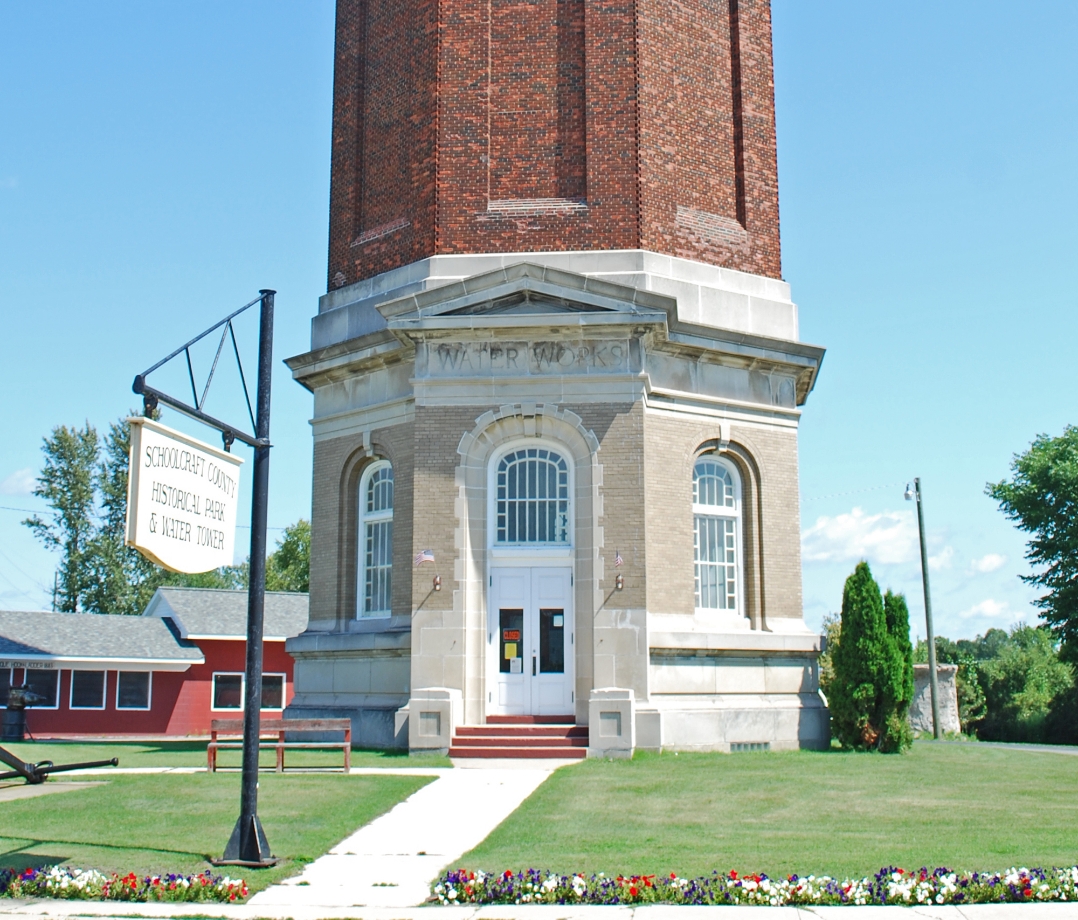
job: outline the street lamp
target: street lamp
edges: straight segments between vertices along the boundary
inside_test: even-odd
[[[919,478],[914,478],[912,486],[908,483],[904,495],[905,499],[915,501],[917,505],[924,600],[927,634],[932,714],[933,720],[933,735],[935,740],[940,740],[940,723],[938,697],[938,683],[936,657],[930,595],[928,566],[923,509],[923,500]]]

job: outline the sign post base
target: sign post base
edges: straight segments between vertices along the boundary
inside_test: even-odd
[[[280,860],[272,856],[267,839],[257,814],[240,815],[236,823],[222,858],[218,860],[210,860],[213,866],[242,866],[256,868],[275,866]]]

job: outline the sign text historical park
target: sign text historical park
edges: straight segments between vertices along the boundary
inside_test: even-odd
[[[205,572],[233,563],[238,500],[242,460],[146,418],[132,418],[128,492],[127,543],[158,564],[172,571],[191,574]]]

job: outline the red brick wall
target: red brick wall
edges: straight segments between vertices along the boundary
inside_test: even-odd
[[[332,289],[437,253],[645,248],[775,277],[780,275],[777,184],[769,0],[394,0],[338,0],[330,225],[329,285]]]

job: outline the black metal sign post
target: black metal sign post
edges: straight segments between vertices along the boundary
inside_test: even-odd
[[[245,701],[240,814],[221,859],[212,861],[215,865],[270,866],[276,864],[257,813],[260,716],[262,689],[263,634],[268,505],[273,320],[275,290],[260,290],[260,297],[213,326],[135,379],[133,391],[144,396],[148,412],[161,402],[222,432],[226,451],[234,440],[241,440],[254,448],[247,640],[245,678]],[[256,303],[261,303],[255,423],[255,434],[251,436],[208,415],[202,410],[227,334],[231,334],[238,365],[239,354],[230,320]],[[181,352],[186,352],[195,405],[191,406],[147,385],[145,377]],[[225,327],[201,400],[195,387],[189,347],[221,326]],[[246,382],[240,365],[240,374],[246,396]]]
[[[245,700],[241,795],[241,812],[225,850],[222,862],[256,866],[275,864],[257,812],[260,719],[262,688],[263,636],[270,445],[270,420],[274,291],[262,290],[256,407],[256,437],[260,443],[254,452],[247,637],[245,676]]]

